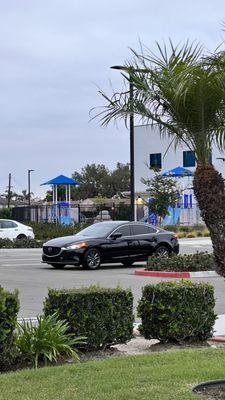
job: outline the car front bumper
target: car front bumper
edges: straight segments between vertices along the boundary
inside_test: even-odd
[[[80,265],[82,262],[84,250],[80,249],[81,250],[60,250],[62,251],[58,254],[52,256],[46,255],[44,252],[42,255],[42,261],[43,263],[54,264],[52,263],[57,264],[76,265]]]
[[[175,254],[179,254],[179,244],[176,244],[173,248],[172,246],[172,250]]]

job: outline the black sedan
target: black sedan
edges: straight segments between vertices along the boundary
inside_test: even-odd
[[[149,256],[153,254],[160,255],[168,255],[173,252],[179,254],[179,246],[177,236],[173,233],[150,225],[145,223],[122,221],[109,221],[107,222],[100,222],[92,225],[82,230],[75,235],[62,237],[50,240],[43,245],[43,250],[42,261],[58,269],[62,268],[66,265],[81,265],[85,268],[94,270],[100,267],[101,263],[121,263],[126,266],[130,266],[137,261],[146,261]]]

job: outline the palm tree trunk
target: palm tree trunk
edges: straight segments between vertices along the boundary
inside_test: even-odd
[[[196,170],[193,183],[195,196],[197,200],[201,213],[201,215],[210,233],[214,252],[216,268],[217,273],[225,277],[225,188],[223,176],[211,165],[203,166],[198,165]]]

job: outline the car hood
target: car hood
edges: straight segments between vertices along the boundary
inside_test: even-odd
[[[71,236],[66,236],[53,239],[50,240],[44,243],[44,246],[47,246],[60,247],[74,243],[79,242],[85,241],[86,242],[97,238],[92,238],[85,236],[69,235]]]

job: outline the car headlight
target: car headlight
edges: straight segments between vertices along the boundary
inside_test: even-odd
[[[87,243],[83,242],[79,243],[76,243],[66,246],[66,249],[70,249],[72,250],[85,248],[87,247]]]

